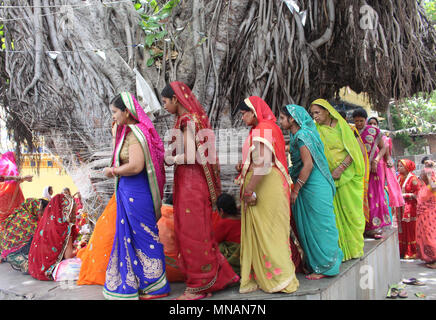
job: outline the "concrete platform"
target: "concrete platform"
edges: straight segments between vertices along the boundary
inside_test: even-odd
[[[239,286],[232,287],[216,293],[207,300],[384,300],[389,285],[401,281],[400,262],[397,233],[396,229],[386,229],[384,233],[384,239],[380,240],[365,239],[364,255],[362,258],[345,262],[341,266],[341,272],[338,276],[315,281],[305,279],[303,274],[297,274],[300,284],[299,290],[292,294],[284,294],[278,293],[270,294],[259,291],[243,295],[238,292]],[[102,293],[102,286],[78,286],[73,283],[64,283],[49,281],[41,281],[33,279],[30,275],[25,275],[12,269],[8,263],[0,263],[0,300],[104,300]],[[173,299],[182,293],[185,287],[183,283],[171,283],[171,294],[167,299]]]

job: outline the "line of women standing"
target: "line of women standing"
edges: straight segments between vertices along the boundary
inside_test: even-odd
[[[293,166],[288,171],[284,137],[269,106],[260,97],[248,97],[237,106],[242,119],[251,129],[243,147],[242,161],[237,167],[239,174],[235,182],[240,185],[241,213],[241,279],[220,252],[212,231],[212,211],[221,192],[219,166],[214,144],[215,139],[206,113],[187,85],[180,82],[173,82],[162,91],[164,108],[176,117],[174,128],[182,138],[173,135],[172,148],[164,154],[162,141],[150,121],[132,95],[124,92],[111,103],[113,117],[117,122],[116,142],[112,166],[104,170],[106,177],[116,177],[116,228],[113,245],[105,276],[104,294],[106,298],[130,298],[151,299],[168,295],[169,287],[165,272],[165,262],[156,222],[158,218],[164,178],[163,164],[174,167],[174,223],[177,246],[179,250],[178,265],[185,276],[186,290],[178,299],[187,300],[202,299],[227,286],[240,282],[239,292],[246,293],[260,289],[266,292],[294,292],[299,288],[293,258],[291,233],[296,232],[301,244],[308,279],[318,279],[339,274],[341,262],[363,256],[363,234],[365,230],[364,199],[366,167],[363,153],[354,133],[348,124],[327,101],[320,99],[313,102],[310,109],[316,124],[304,108],[296,105],[288,105],[280,112],[280,126],[290,131],[290,151]],[[295,221],[296,230],[291,229],[291,220]]]
[[[238,167],[239,175],[235,182],[241,186],[241,279],[232,269],[220,252],[212,232],[212,211],[221,188],[218,161],[209,161],[214,152],[214,138],[208,118],[199,102],[184,83],[174,81],[162,91],[165,110],[176,116],[175,127],[184,139],[173,138],[172,144],[182,143],[167,152],[164,162],[168,166],[174,165],[174,217],[176,241],[180,251],[178,263],[186,278],[186,291],[177,299],[203,299],[213,292],[240,281],[240,292],[245,293],[260,289],[266,292],[295,292],[299,286],[293,261],[291,232],[296,231],[301,242],[303,256],[309,279],[317,279],[338,274],[341,261],[363,256],[363,232],[365,224],[363,213],[363,186],[364,164],[360,148],[349,126],[325,100],[319,100],[312,105],[317,127],[303,107],[292,105],[282,110],[280,122],[283,128],[291,130],[291,152],[293,165],[289,176],[283,135],[269,106],[259,97],[246,98],[238,107],[243,120],[251,129],[243,147],[242,162]],[[165,263],[152,210],[146,214],[138,208],[157,208],[162,192],[158,187],[156,169],[163,163],[161,141],[151,123],[130,94],[125,93],[111,103],[113,115],[119,126],[116,137],[113,166],[104,170],[107,177],[117,177],[117,218],[115,240],[106,273],[104,293],[106,298],[156,298],[167,294],[169,290],[165,277]],[[149,191],[148,201],[140,202],[139,189]],[[128,248],[131,243],[135,243],[134,248],[141,246],[146,254]],[[320,121],[316,108],[324,110],[325,121]],[[144,275],[150,267],[157,270],[152,277]],[[149,239],[137,236],[142,227]],[[198,134],[205,129],[210,131],[208,138]],[[141,289],[142,277],[150,290]],[[291,218],[295,220],[296,230],[291,230]],[[317,201],[307,201],[317,194]],[[343,146],[338,150],[337,141]],[[295,183],[291,192],[292,178]],[[142,148],[135,147],[139,141]],[[140,124],[147,125],[138,130]],[[150,159],[157,154],[156,161]]]

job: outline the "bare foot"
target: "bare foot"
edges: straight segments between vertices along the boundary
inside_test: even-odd
[[[431,263],[426,264],[426,267],[433,269],[436,269],[436,261]]]
[[[328,276],[321,274],[317,274],[313,273],[311,274],[306,276],[306,279],[311,280],[319,280]]]
[[[180,296],[175,299],[176,300],[198,300],[211,297],[213,295],[210,293],[206,293],[208,294],[203,293],[197,294],[186,292],[185,292]]]

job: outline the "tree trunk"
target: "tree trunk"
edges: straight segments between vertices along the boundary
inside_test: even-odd
[[[26,7],[0,9],[4,22],[6,52],[1,52],[1,95],[8,117],[8,128],[13,129],[16,142],[32,145],[32,137],[43,136],[50,150],[62,157],[63,165],[81,191],[89,211],[99,215],[113,191],[112,181],[102,178],[101,169],[110,163],[111,147],[109,100],[117,93],[126,90],[135,92],[135,67],[158,94],[169,81],[180,80],[188,84],[204,106],[215,128],[239,127],[240,123],[234,109],[240,101],[251,95],[261,96],[277,115],[282,106],[293,103],[308,107],[311,101],[320,97],[333,100],[342,87],[349,85],[355,92],[367,92],[376,110],[385,111],[390,100],[410,96],[417,92],[430,92],[436,88],[435,66],[436,32],[428,21],[423,10],[415,0],[396,1],[312,0],[301,1],[263,0],[202,0],[182,1],[165,25],[170,38],[156,44],[164,53],[159,65],[147,66],[150,50],[143,48],[145,35],[140,26],[140,17],[130,2],[109,2],[105,4],[100,0],[22,0],[19,4]],[[155,124],[162,136],[171,125],[171,117],[162,117],[163,111]],[[17,5],[11,0],[4,0],[3,6]]]

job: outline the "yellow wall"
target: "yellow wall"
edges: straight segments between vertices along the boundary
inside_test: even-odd
[[[70,176],[66,175],[64,170],[60,175],[59,172],[60,170],[56,168],[41,168],[40,171],[39,176],[37,175],[36,170],[29,168],[23,168],[20,172],[21,176],[29,175],[33,175],[33,182],[24,182],[20,185],[23,192],[25,198],[36,197],[42,197],[43,189],[50,184],[53,188],[53,195],[55,195],[62,192],[63,188],[68,187],[72,194],[76,193],[78,190]]]
[[[372,111],[371,110],[371,104],[368,97],[365,93],[358,94],[352,90],[348,87],[345,87],[341,89],[339,93],[340,97],[343,101],[348,102],[355,105],[361,106],[368,112]]]

